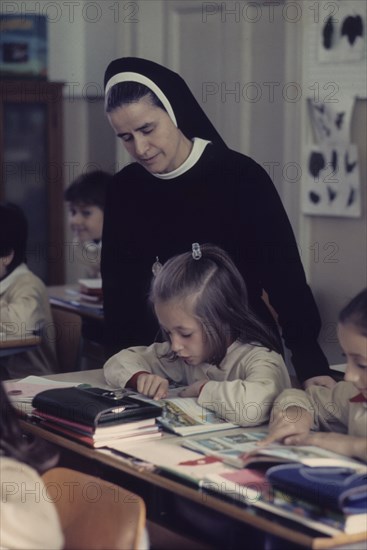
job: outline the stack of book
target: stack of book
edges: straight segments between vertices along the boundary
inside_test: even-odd
[[[79,299],[89,303],[102,304],[103,300],[102,282],[102,278],[97,278],[93,279],[78,279],[79,287]]]
[[[327,535],[352,534],[367,532],[367,466],[359,461],[313,446],[288,446],[273,444],[261,449],[256,444],[267,434],[254,432],[241,433],[212,437],[208,436],[195,439],[186,438],[182,443],[184,447],[218,459],[232,467],[216,473],[205,475],[201,482],[201,487],[246,504],[283,517],[316,531]]]
[[[250,506],[285,518],[291,522],[305,526],[314,531],[327,535],[336,536],[342,534],[367,534],[366,479],[366,475],[353,469],[339,468],[330,466],[322,467],[311,467],[293,463],[286,466],[284,473],[287,478],[281,488],[275,480],[277,466],[271,468],[266,472],[261,470],[249,468],[226,470],[214,474],[208,473],[201,482],[201,487]],[[312,488],[311,493],[304,492],[302,487],[294,483],[290,472],[295,469],[302,469]],[[336,477],[342,478],[351,477],[355,484],[349,492],[355,491],[353,495],[342,495],[342,490],[337,491]],[[332,503],[328,497],[333,493],[338,496]],[[349,487],[343,487],[346,493]]]
[[[130,441],[162,436],[155,419],[162,412],[159,407],[137,400],[125,394],[123,390],[106,390],[98,388],[90,388],[73,387],[69,388],[52,389],[40,392],[33,399],[32,404],[33,408],[32,415],[33,419],[41,422],[44,427],[65,436],[70,437],[91,447],[107,447],[114,444],[118,440]]]

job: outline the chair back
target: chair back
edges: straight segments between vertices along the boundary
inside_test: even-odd
[[[145,535],[146,512],[144,502],[139,496],[124,489],[119,486],[96,477],[70,469],[58,467],[48,471],[42,476],[45,484],[47,497],[54,502],[58,512],[65,539],[65,550],[130,550],[138,549]]]
[[[64,310],[56,306],[51,306],[51,310],[55,329],[55,337],[56,353],[58,362],[59,372],[69,372],[79,370],[81,357],[82,343],[82,321],[81,316],[73,312]]]

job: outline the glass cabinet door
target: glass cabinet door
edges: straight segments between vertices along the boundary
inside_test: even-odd
[[[57,83],[30,81],[8,81],[1,82],[1,110],[0,145],[1,167],[0,199],[15,203],[23,209],[27,218],[29,227],[27,253],[28,267],[48,285],[64,284],[63,214],[64,210],[63,192],[62,121],[62,83]]]
[[[23,209],[27,217],[29,233],[27,251],[27,260],[29,268],[43,280],[47,282],[48,274],[47,261],[48,217],[47,162],[48,155],[47,148],[47,109],[46,105],[39,103],[18,104],[9,102],[5,104],[3,121],[4,129],[4,194],[7,201],[15,203]]]

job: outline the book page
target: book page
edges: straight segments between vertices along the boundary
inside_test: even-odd
[[[13,406],[23,415],[31,414],[33,410],[32,403],[33,398],[39,393],[46,390],[58,388],[69,387],[80,385],[80,382],[66,382],[53,380],[33,375],[31,375],[18,381],[4,381],[3,384],[9,398]]]
[[[147,464],[149,470],[149,465],[153,464],[157,467],[162,468],[175,474],[193,481],[199,483],[207,474],[220,472],[224,470],[223,463],[219,460],[201,456],[197,453],[183,448],[179,445],[177,436],[165,434],[161,440],[138,442],[121,441],[117,440],[108,446],[116,451],[121,451],[125,456],[129,455],[135,459]]]
[[[349,467],[359,472],[367,471],[367,466],[360,462],[351,458],[314,446],[287,446],[276,443],[271,444],[264,448],[258,447],[258,442],[266,436],[265,432],[244,432],[237,434],[212,437],[202,437],[194,439],[188,438],[182,441],[183,446],[204,454],[221,458],[226,463],[241,468],[251,463],[260,461],[264,457],[274,458],[274,462],[299,462],[308,466],[330,466]]]
[[[189,435],[202,432],[233,428],[237,426],[218,417],[215,413],[198,404],[196,398],[170,397],[175,395],[177,396],[183,387],[174,387],[169,389],[169,397],[159,400],[152,400],[141,394],[134,394],[133,397],[163,407],[163,415],[158,419],[166,429],[170,430],[178,434]]]

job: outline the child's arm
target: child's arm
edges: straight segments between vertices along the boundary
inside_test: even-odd
[[[270,352],[264,348],[259,346],[241,345],[235,352],[231,351],[222,362],[218,370],[222,373],[217,380],[215,371],[206,371],[209,379],[202,388],[198,397],[199,404],[213,411],[219,416],[231,422],[244,426],[256,426],[268,421],[272,405],[276,397],[280,394],[282,390],[290,386],[289,376],[282,357],[274,352]]]
[[[34,283],[26,286],[22,284],[15,286],[7,293],[6,298],[0,299],[0,331],[12,334],[13,336],[22,335],[26,333],[30,333],[40,328],[39,323],[40,319],[44,319],[44,314],[42,310],[43,299],[41,283],[40,285]]]
[[[144,346],[129,348],[121,351],[110,358],[104,365],[104,375],[108,384],[117,387],[130,387],[150,397],[156,397],[158,391],[159,396],[168,384],[167,379],[171,379],[179,374],[175,368],[174,362],[170,362],[165,356],[169,348],[167,343],[155,343],[148,347]]]
[[[314,445],[347,456],[360,459],[367,462],[367,441],[365,437],[360,437],[343,434],[332,432],[328,433],[322,432],[318,432],[314,433],[310,433],[306,439],[304,444],[309,445]]]
[[[279,440],[286,444],[293,444],[316,445],[348,456],[352,456],[366,460],[366,442],[364,437],[358,437],[335,433],[336,429],[348,430],[348,415],[350,398],[355,395],[356,390],[352,384],[340,381],[332,390],[322,387],[311,386],[306,392],[295,389],[285,390],[277,399],[273,408],[268,437],[259,444],[261,446],[266,445],[274,441]],[[330,433],[320,432],[310,432],[311,428],[321,428],[332,431]]]
[[[331,377],[329,376],[317,376],[306,379],[303,385],[305,389],[306,389],[313,385],[323,386],[327,387],[331,389],[335,386],[337,382]]]
[[[313,424],[313,417],[311,413],[301,406],[294,405],[282,410],[273,408],[271,420],[269,426],[269,433],[267,437],[259,443],[259,446],[265,446],[275,441],[279,441],[287,445],[307,444],[305,442],[309,435]]]

